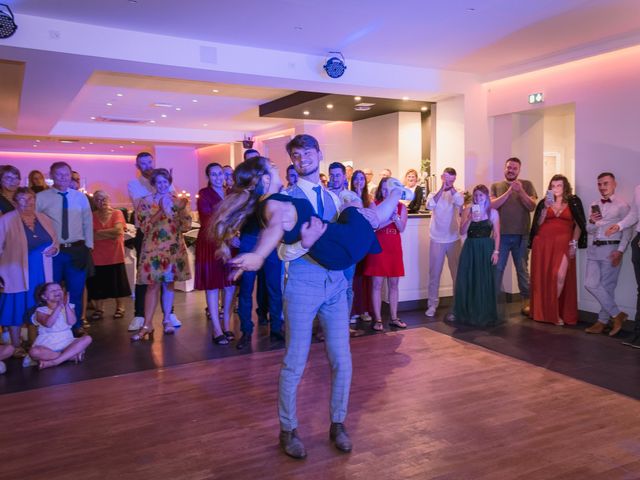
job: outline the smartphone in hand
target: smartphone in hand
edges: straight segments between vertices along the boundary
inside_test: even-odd
[[[600,207],[600,205],[596,204],[592,205],[591,206],[591,210],[593,214],[600,215],[600,216],[602,215]]]
[[[549,203],[554,203],[555,199],[555,197],[552,190],[548,190],[546,194],[546,202]]]

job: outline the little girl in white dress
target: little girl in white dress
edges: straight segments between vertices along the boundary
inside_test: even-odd
[[[42,369],[58,365],[67,360],[82,361],[84,352],[92,340],[90,336],[86,335],[76,339],[73,335],[71,329],[77,320],[74,311],[74,305],[68,302],[68,298],[59,284],[51,282],[40,285],[36,291],[36,296],[46,304],[38,307],[32,317],[33,324],[38,327],[38,335],[29,352],[31,358],[39,362],[39,368]]]

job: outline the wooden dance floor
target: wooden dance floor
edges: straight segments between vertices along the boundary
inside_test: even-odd
[[[277,381],[282,351],[257,353],[26,391],[0,396],[2,478],[31,479],[288,479],[592,479],[640,479],[640,403],[633,399],[423,328],[353,339],[354,374],[347,427],[355,446],[352,454],[340,454],[328,441],[329,371],[322,344],[314,344],[299,392],[300,433],[308,451],[308,459],[299,462],[282,455],[277,444],[278,427],[276,411]]]

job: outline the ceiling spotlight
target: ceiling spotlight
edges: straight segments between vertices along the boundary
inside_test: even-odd
[[[219,93],[219,90],[217,89],[213,89],[212,92],[215,93]]]
[[[110,150],[111,152],[115,152],[115,150],[113,149]]]
[[[110,102],[107,102],[106,104],[107,106],[111,106],[114,105]]]
[[[89,145],[93,145],[95,143],[93,142],[89,142]]]
[[[333,109],[334,105],[330,103],[331,104],[327,104],[326,107],[328,109]]]
[[[119,147],[120,148],[122,148],[120,149],[124,148],[121,144]]]
[[[176,107],[175,110],[177,111],[181,111],[181,108],[180,107]]]
[[[409,100],[409,97],[408,96],[404,96],[403,95],[402,100],[405,101]]]
[[[96,120],[96,117],[95,116],[91,116],[90,119],[92,120]]]
[[[163,118],[167,118],[167,115],[166,114],[162,114],[161,117]]]
[[[193,104],[194,103],[198,103],[198,100],[196,99],[192,99]]]
[[[130,141],[131,144],[135,144],[135,141]]]
[[[40,139],[36,139],[36,142],[39,143],[42,141]]]
[[[83,150],[87,147],[82,146],[81,145],[81,149]]]
[[[355,96],[354,99],[356,101],[360,101],[361,99],[361,97],[359,96]]]
[[[154,120],[150,120],[150,123],[154,124],[157,122]]]
[[[428,107],[426,106],[422,106],[421,108],[421,112],[422,111],[424,112],[428,110]]]
[[[303,115],[307,116],[311,114],[310,113],[308,110],[304,110],[306,111],[303,111]]]
[[[208,125],[209,124],[205,123],[204,122],[203,127],[208,127]]]
[[[0,38],[4,39],[10,37],[14,34],[18,27],[15,23],[13,14],[8,4],[0,4]]]
[[[123,94],[121,93],[117,93],[116,96],[121,97],[123,97]]]
[[[34,149],[36,146],[37,148],[37,144],[33,144]]]

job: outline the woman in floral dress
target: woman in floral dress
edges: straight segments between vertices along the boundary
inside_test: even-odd
[[[172,180],[171,172],[163,168],[153,170],[149,181],[155,190],[154,194],[143,198],[139,203],[136,213],[140,227],[144,234],[140,263],[137,275],[137,283],[148,285],[145,300],[145,321],[140,330],[131,337],[131,341],[139,341],[146,337],[153,338],[153,325],[152,321],[158,302],[158,294],[163,290],[162,298],[164,315],[163,322],[165,335],[176,333],[169,317],[173,303],[175,281],[185,281],[191,278],[183,232],[189,229],[191,224],[191,217],[188,210],[186,198],[178,198],[175,193],[170,191]]]

